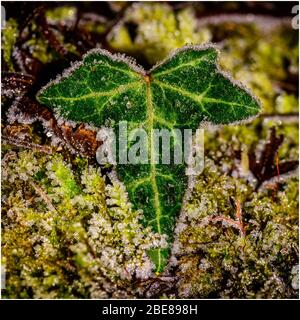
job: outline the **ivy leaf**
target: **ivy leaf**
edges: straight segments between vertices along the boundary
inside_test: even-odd
[[[153,145],[152,133],[154,129],[197,129],[203,121],[215,124],[227,124],[243,120],[257,115],[260,109],[259,102],[242,86],[234,82],[217,67],[217,50],[211,45],[207,46],[186,46],[176,51],[165,60],[147,72],[126,57],[119,55],[113,55],[104,50],[94,49],[85,55],[82,62],[76,63],[60,77],[50,83],[38,93],[37,98],[39,102],[54,109],[61,118],[81,123],[88,123],[98,127],[109,125],[117,130],[117,126],[120,121],[127,121],[129,129],[142,128],[148,133],[149,164],[117,164],[117,172],[127,189],[130,200],[135,208],[143,210],[143,222],[145,226],[151,226],[154,232],[168,235],[169,244],[172,240],[175,220],[180,210],[184,193],[187,187],[187,178],[184,164],[152,164],[156,155]],[[156,267],[157,272],[162,272],[169,256],[169,248],[159,248],[148,252]]]

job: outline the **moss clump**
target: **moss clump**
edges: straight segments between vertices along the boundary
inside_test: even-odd
[[[294,60],[298,60],[298,54],[296,48],[298,48],[297,35],[293,32],[289,32],[283,27],[271,28],[268,32],[251,24],[244,24],[242,35],[238,34],[233,34],[224,40],[224,45],[220,63],[233,74],[235,78],[243,80],[261,100],[263,108],[263,113],[267,113],[271,114],[275,112],[298,112],[298,104],[291,100],[288,108],[277,108],[278,104],[282,98],[286,100],[285,88],[280,87],[288,80],[291,74],[295,74],[299,71],[297,65]],[[290,35],[287,37],[283,36],[286,32]],[[293,86],[296,84],[289,84]]]
[[[11,18],[5,23],[5,27],[2,32],[2,40],[3,58],[8,67],[9,71],[14,71],[14,68],[12,60],[12,55],[14,44],[15,44],[18,37],[19,36],[18,25],[17,21]]]
[[[73,6],[62,6],[50,9],[47,10],[45,15],[48,23],[52,25],[60,24],[66,26],[75,22],[77,14],[77,8]]]
[[[203,43],[211,40],[211,35],[208,29],[204,28],[200,31],[196,31],[196,21],[193,10],[190,8],[180,10],[175,14],[173,9],[166,4],[152,3],[136,3],[127,9],[124,18],[120,24],[116,26],[108,36],[110,45],[117,51],[125,52],[132,55],[144,57],[147,61],[151,65],[159,61],[167,56],[169,52],[188,43]]]
[[[25,42],[23,46],[25,49],[29,50],[34,58],[45,64],[50,62],[58,58],[58,56],[49,46],[46,40],[42,37],[37,36],[39,37],[34,37]]]
[[[140,225],[141,213],[131,209],[124,186],[112,178],[110,183],[106,184],[99,170],[78,158],[67,164],[60,155],[51,156],[25,151],[5,153],[3,160],[3,212],[2,217],[3,231],[2,244],[3,262],[6,272],[6,288],[2,295],[11,298],[72,298],[76,297],[95,298],[132,296],[134,294],[133,279],[145,279],[151,275],[153,267],[145,251],[166,244],[163,238]],[[76,175],[71,169],[71,165],[77,165]]]
[[[196,184],[190,200],[186,204],[182,215],[177,226],[177,239],[174,245],[174,257],[177,261],[179,268],[176,275],[180,278],[178,286],[179,296],[187,298],[195,297],[210,298],[295,298],[299,295],[295,282],[297,276],[295,272],[298,262],[297,246],[298,240],[298,212],[297,208],[298,188],[298,183],[296,179],[281,187],[274,199],[271,190],[265,189],[260,192],[255,193],[253,187],[243,179],[230,177],[207,158],[205,170]]]

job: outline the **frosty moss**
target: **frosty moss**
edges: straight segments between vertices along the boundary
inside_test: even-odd
[[[210,298],[208,297],[231,298],[235,297],[244,298],[272,298],[297,297],[297,289],[293,284],[298,258],[297,250],[298,234],[298,213],[294,203],[297,191],[296,180],[292,181],[279,193],[277,201],[272,201],[269,190],[265,190],[257,194],[253,193],[253,189],[243,180],[229,177],[219,169],[211,162],[207,160],[207,166],[205,172],[197,183],[191,198],[187,203],[177,225],[177,237],[173,249],[173,263],[178,264],[179,268],[177,274],[180,280],[178,285],[179,295],[186,298],[193,297]]]
[[[71,169],[60,156],[43,156],[24,151],[7,153],[3,160],[3,190],[6,194],[3,200],[4,211],[2,216],[3,228],[3,264],[5,265],[7,278],[5,296],[18,298],[33,297],[37,298],[87,297],[108,297],[107,286],[122,288],[112,294],[125,296],[134,290],[131,282],[133,278],[148,278],[152,273],[153,266],[145,252],[153,248],[166,245],[165,239],[140,225],[141,213],[131,209],[124,186],[115,180],[106,185],[99,169],[86,165],[74,175]]]

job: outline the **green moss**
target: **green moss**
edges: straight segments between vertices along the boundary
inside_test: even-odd
[[[292,271],[297,264],[298,258],[296,249],[298,241],[298,212],[297,208],[298,188],[298,179],[291,180],[279,194],[276,200],[272,198],[272,194],[267,189],[255,194],[252,187],[243,179],[230,177],[207,159],[206,169],[197,182],[191,198],[186,204],[177,229],[178,237],[175,243],[175,256],[179,256],[179,292],[182,297],[247,298],[276,298],[297,297],[298,292],[292,285],[293,276]],[[237,212],[237,201],[242,204],[241,210],[243,234]]]
[[[80,190],[74,178],[73,174],[71,170],[60,158],[57,159],[55,159],[50,163],[49,168],[54,179],[52,180],[56,181],[58,186],[59,186],[59,190],[58,192],[68,197],[68,198],[72,198],[79,194]]]
[[[298,99],[293,95],[285,93],[283,93],[276,98],[276,111],[280,113],[297,113],[298,111]]]
[[[141,212],[131,210],[124,187],[114,180],[107,185],[99,170],[91,166],[82,158],[75,158],[73,164],[77,164],[77,171],[73,171],[60,155],[49,156],[26,151],[16,152],[4,154],[2,191],[6,194],[3,198],[3,214],[2,261],[6,271],[6,288],[2,295],[9,298],[49,298],[108,297],[108,292],[103,288],[108,286],[120,288],[113,293],[114,297],[132,295],[136,292],[132,282],[133,276],[142,279],[151,275],[153,266],[147,257],[146,250],[166,245],[165,239],[140,225]],[[77,182],[76,177],[81,178]]]
[[[3,58],[8,67],[9,71],[14,71],[14,66],[12,60],[12,56],[13,48],[17,39],[19,35],[18,25],[17,21],[11,18],[6,21],[5,27],[2,31],[2,42]]]
[[[294,61],[298,56],[295,50],[298,46],[295,34],[280,27],[266,31],[260,29],[253,26],[253,24],[245,24],[243,27],[243,35],[238,34],[234,34],[226,39],[224,45],[224,53],[221,58],[221,65],[230,70],[237,79],[242,79],[254,92],[261,100],[264,108],[263,113],[273,113],[282,109],[276,109],[276,100],[278,96],[278,86],[289,77],[289,71],[297,72],[297,68],[291,66],[295,65]],[[293,104],[289,108],[285,108],[287,112],[293,111],[297,113],[298,99],[294,97],[295,101],[288,101]],[[290,71],[286,67],[287,64],[291,64]],[[287,33],[290,36],[283,36]]]
[[[49,48],[49,45],[47,41],[42,37],[33,37],[27,41],[24,45],[24,47],[29,49],[31,52],[33,57],[45,64],[50,62],[58,58],[58,56],[54,51]]]
[[[143,56],[151,65],[166,57],[169,52],[186,44],[191,43],[197,44],[206,42],[210,40],[211,35],[208,29],[204,28],[200,31],[196,31],[196,20],[194,17],[194,12],[189,8],[180,10],[175,14],[171,7],[166,4],[150,3],[137,3],[127,9],[122,23],[116,26],[108,36],[110,45],[117,51],[125,52],[131,55],[139,56]],[[136,34],[133,39],[128,26],[136,26]]]
[[[51,24],[56,24],[60,23],[61,24],[67,24],[69,21],[74,22],[76,18],[77,12],[77,8],[73,6],[60,6],[60,7],[49,9],[46,12],[46,18],[48,23]]]

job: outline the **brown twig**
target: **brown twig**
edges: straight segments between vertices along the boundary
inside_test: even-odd
[[[298,123],[299,121],[299,114],[297,113],[288,113],[270,114],[265,114],[263,113],[259,115],[259,117],[264,119],[265,120],[270,120],[274,121],[275,120],[279,120],[283,122],[294,123]]]
[[[29,181],[30,185],[33,187],[36,192],[44,201],[47,205],[49,210],[52,211],[57,211],[56,209],[47,195],[42,188],[32,181]]]
[[[161,293],[164,292],[172,290],[176,285],[178,280],[178,277],[174,276],[164,276],[160,277],[150,278],[149,279],[136,282],[136,285],[141,287],[143,291],[143,295],[149,297],[147,298],[160,296]]]
[[[48,154],[52,154],[53,152],[52,148],[49,146],[44,145],[40,145],[26,141],[23,140],[19,138],[14,137],[10,137],[6,135],[4,135],[2,136],[3,140],[12,145],[14,145],[20,147],[27,148],[40,152]]]
[[[238,199],[237,198],[236,205],[236,210],[235,215],[236,219],[235,220],[231,218],[221,215],[214,217],[210,218],[209,221],[214,223],[219,222],[225,222],[231,226],[239,230],[241,235],[244,237],[246,234],[242,218],[242,213],[240,200]]]
[[[36,101],[25,95],[21,99],[15,106],[16,107],[11,118],[15,121],[21,122],[20,118],[31,122],[40,121],[45,129],[49,131],[71,150],[79,154],[90,157],[94,157],[98,148],[103,143],[97,140],[97,130],[90,129],[82,124],[74,127],[66,122],[59,124],[53,113],[45,107],[37,103]]]
[[[249,161],[249,167],[251,171],[257,180],[257,184],[255,190],[256,192],[264,182],[269,180],[277,175],[277,169],[276,171],[275,161],[278,150],[284,140],[284,136],[281,134],[277,136],[275,127],[270,128],[269,140],[266,142],[262,151],[258,159],[254,150],[250,150],[248,153]],[[293,168],[295,164],[291,163],[291,168]]]

